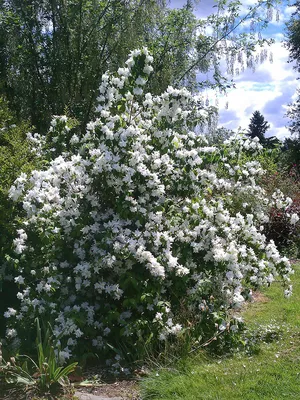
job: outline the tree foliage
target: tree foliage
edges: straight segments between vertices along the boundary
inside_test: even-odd
[[[96,89],[100,84],[102,74],[109,69],[113,71],[124,61],[129,50],[137,46],[146,45],[154,56],[154,73],[148,84],[152,93],[161,93],[169,85],[197,87],[196,74],[200,71],[210,71],[213,78],[201,84],[210,85],[224,89],[230,84],[221,73],[220,64],[221,60],[226,59],[229,74],[234,74],[239,68],[254,67],[255,61],[253,53],[256,44],[263,44],[264,40],[257,37],[256,31],[262,29],[266,20],[270,20],[272,7],[275,2],[270,0],[260,1],[249,9],[247,13],[241,16],[241,3],[236,1],[217,1],[216,12],[205,19],[197,20],[193,13],[193,2],[189,1],[182,9],[175,10],[167,8],[164,1],[152,0],[130,0],[126,1],[112,0],[103,1],[89,0],[9,0],[0,2],[0,68],[1,74],[0,93],[7,98],[19,117],[27,119],[42,133],[46,133],[52,115],[61,115],[67,111],[79,120],[83,129],[93,115],[96,96]],[[240,26],[251,21],[251,29],[249,34],[239,31]],[[267,56],[264,50],[261,55],[261,60]]]
[[[0,233],[1,231],[0,240],[0,322],[1,330],[4,330],[3,317],[3,313],[9,303],[14,303],[15,285],[7,280],[3,286],[3,278],[6,261],[6,255],[10,253],[11,243],[14,236],[14,221],[16,217],[20,218],[22,214],[20,208],[11,201],[8,196],[9,189],[17,177],[23,172],[29,173],[33,168],[37,166],[36,158],[28,141],[26,135],[30,130],[30,125],[25,122],[18,122],[15,115],[9,109],[7,103],[4,99],[0,98]]]
[[[299,89],[297,92],[298,96],[295,102],[289,105],[287,115],[290,119],[288,127],[291,133],[291,137],[286,139],[284,145],[283,163],[294,175],[299,182],[300,170],[300,102]],[[295,63],[295,68],[300,73],[300,20],[299,16],[300,10],[300,2],[296,1],[294,5],[296,9],[287,25],[286,36],[286,47],[288,48],[290,60]]]
[[[295,63],[295,67],[299,73],[300,69],[300,20],[299,16],[300,10],[300,1],[295,1],[294,5],[296,9],[287,25],[286,34],[286,47],[288,48],[290,61]],[[300,140],[300,102],[299,91],[297,91],[298,95],[297,99],[294,103],[290,105],[287,115],[291,120],[289,125],[289,129],[295,140]]]
[[[255,111],[251,117],[248,131],[247,135],[252,138],[253,138],[257,137],[262,145],[266,148],[271,149],[273,149],[279,146],[281,142],[278,138],[274,136],[270,137],[266,137],[265,135],[267,131],[270,127],[270,124],[266,121],[264,117],[259,111]]]
[[[265,134],[266,132],[270,127],[269,123],[265,120],[264,116],[258,111],[255,111],[251,117],[248,132],[248,136],[252,138],[253,138],[257,137],[260,141],[262,143],[266,142],[265,141]]]
[[[77,1],[47,0],[13,0],[2,3],[1,12],[2,22],[1,26],[6,38],[2,46],[1,66],[5,83],[4,92],[20,116],[29,117],[32,123],[40,131],[47,129],[51,116],[64,113],[66,107],[83,122],[88,118],[95,100],[95,88],[99,86],[101,75],[109,68],[113,69],[124,60],[124,56],[134,44],[140,44],[155,25],[156,15],[160,15],[160,9],[164,7],[155,1],[132,1],[126,2],[114,0],[107,1],[81,0]]]
[[[300,8],[300,1],[296,1],[293,5],[297,9],[292,15],[290,21],[286,25],[287,28],[285,34],[287,39],[285,44],[289,51],[290,61],[295,61],[295,68],[300,72],[300,20],[299,16]]]

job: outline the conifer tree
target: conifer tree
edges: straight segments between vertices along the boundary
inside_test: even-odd
[[[252,138],[258,137],[262,145],[263,144],[264,144],[266,140],[265,135],[266,132],[270,127],[269,123],[265,120],[264,116],[258,111],[255,111],[251,117],[248,132],[248,136]]]

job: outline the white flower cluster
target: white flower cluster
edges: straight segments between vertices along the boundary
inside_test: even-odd
[[[299,216],[295,213],[294,212],[291,216],[290,222],[293,226],[294,225],[299,221]]]
[[[242,153],[260,152],[260,143],[237,134],[219,147],[209,147],[205,136],[199,133],[199,127],[206,123],[210,110],[204,108],[202,99],[194,96],[185,89],[168,88],[160,97],[144,93],[148,76],[152,71],[152,57],[146,48],[132,52],[125,68],[120,68],[116,75],[106,73],[103,78],[98,99],[98,119],[88,124],[85,135],[74,134],[69,128],[67,117],[56,117],[51,127],[51,154],[58,154],[45,170],[33,171],[30,177],[22,175],[11,189],[10,196],[16,201],[22,201],[27,217],[14,242],[19,269],[16,281],[25,289],[17,294],[21,304],[17,311],[9,309],[4,316],[25,325],[37,314],[46,316],[53,321],[55,334],[65,337],[64,358],[68,358],[74,346],[78,346],[81,340],[89,341],[95,348],[108,350],[107,343],[125,342],[134,349],[140,337],[147,337],[150,333],[164,341],[169,335],[176,335],[186,328],[186,320],[182,316],[182,306],[195,310],[203,324],[207,323],[210,313],[238,306],[243,302],[247,287],[271,283],[278,274],[287,283],[292,269],[287,259],[281,257],[273,243],[268,243],[263,233],[267,203],[265,193],[256,182],[259,175],[264,172],[256,161],[242,163]]]

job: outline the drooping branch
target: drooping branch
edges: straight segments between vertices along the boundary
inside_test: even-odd
[[[211,45],[205,53],[196,59],[192,64],[180,77],[176,82],[178,84],[202,61],[212,52],[221,41],[225,39],[241,25],[250,18],[252,14],[260,8],[263,4],[263,2],[259,2],[259,4],[258,4],[253,8],[231,28],[227,31]]]

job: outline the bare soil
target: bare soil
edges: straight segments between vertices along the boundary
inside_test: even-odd
[[[76,386],[76,391],[90,394],[97,395],[109,398],[112,397],[119,397],[125,400],[140,400],[137,383],[136,381],[128,381],[124,380],[112,383],[98,384],[94,386],[88,387],[85,386],[81,387]]]

